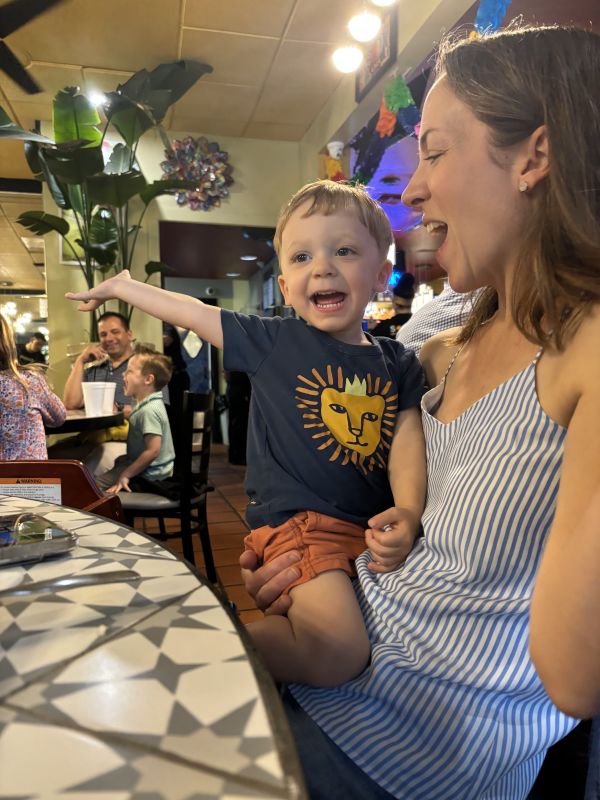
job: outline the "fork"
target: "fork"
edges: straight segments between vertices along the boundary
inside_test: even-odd
[[[130,582],[140,580],[141,576],[133,570],[116,570],[104,572],[65,576],[25,584],[0,592],[0,601],[14,597],[26,596],[39,593],[51,593],[76,588],[123,582]]]

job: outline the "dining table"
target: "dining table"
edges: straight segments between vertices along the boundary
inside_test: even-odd
[[[222,591],[208,584],[201,574],[161,544],[128,527],[87,512],[18,497],[0,496],[0,516],[36,514],[77,537],[70,551],[39,561],[0,566],[0,797],[97,798],[148,800],[275,798],[303,799],[307,797],[301,770],[278,692]]]
[[[124,415],[123,411],[116,411],[106,415],[87,415],[84,409],[67,410],[67,415],[65,420],[60,426],[54,427],[45,426],[46,434],[59,434],[85,432],[99,430],[122,425],[124,421]]]

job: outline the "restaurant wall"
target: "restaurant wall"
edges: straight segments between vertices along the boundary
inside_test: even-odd
[[[230,189],[230,196],[222,201],[219,208],[212,207],[210,211],[192,210],[187,206],[178,206],[173,197],[162,197],[157,200],[160,218],[165,220],[216,224],[274,226],[281,207],[291,193],[298,188],[300,179],[298,142],[272,141],[204,134],[211,141],[217,141],[221,149],[228,152],[234,181]],[[147,180],[159,180],[162,175],[160,164],[164,159],[164,146],[157,132],[149,131],[141,141],[138,150],[138,161]],[[198,133],[168,131],[169,139],[181,139],[188,135],[199,136]]]

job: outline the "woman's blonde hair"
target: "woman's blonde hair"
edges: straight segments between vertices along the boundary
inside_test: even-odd
[[[497,150],[511,147],[545,124],[549,141],[550,165],[549,176],[534,189],[510,302],[517,327],[532,341],[561,349],[578,327],[591,305],[600,301],[600,103],[595,89],[600,73],[600,36],[582,29],[554,27],[517,26],[480,38],[444,41],[438,51],[437,76],[443,76],[456,96],[490,129],[490,145]],[[479,298],[458,340],[467,342],[481,323],[488,319],[497,308],[497,294],[488,288]]]
[[[26,391],[30,391],[27,383],[21,374],[23,368],[18,363],[15,341],[11,325],[1,313],[0,316],[0,371],[7,371],[24,387]]]
[[[295,193],[283,209],[279,217],[274,238],[274,246],[276,253],[280,256],[282,237],[283,232],[292,214],[301,206],[308,202],[312,203],[304,216],[316,214],[330,215],[339,211],[354,210],[375,241],[380,255],[385,256],[394,240],[389,220],[383,210],[368,194],[362,186],[327,180],[318,180],[304,186]]]

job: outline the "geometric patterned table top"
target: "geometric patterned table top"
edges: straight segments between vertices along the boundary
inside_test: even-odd
[[[306,798],[297,758],[275,688],[261,666],[247,650],[243,630],[209,586],[179,558],[147,537],[115,522],[80,511],[19,498],[0,496],[0,514],[31,510],[78,534],[78,546],[67,555],[33,564],[0,567],[0,590],[67,575],[133,570],[140,576],[129,582],[63,589],[37,595],[4,598],[0,607],[0,798],[48,797],[75,800],[156,800],[268,798]]]

